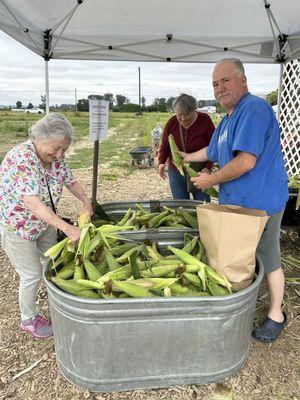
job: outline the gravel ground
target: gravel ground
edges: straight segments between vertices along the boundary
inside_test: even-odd
[[[300,338],[299,297],[299,286],[291,284],[287,287],[284,306],[289,318],[288,326],[278,340],[273,345],[266,345],[253,341],[250,346],[248,359],[242,370],[229,379],[218,384],[181,386],[174,386],[162,389],[137,390],[125,392],[96,394],[76,387],[65,380],[59,372],[56,363],[53,337],[43,341],[33,339],[19,330],[18,295],[18,278],[5,255],[0,251],[1,270],[0,279],[0,299],[1,303],[0,316],[0,399],[55,400],[103,399],[110,400],[132,399],[145,400],[186,400],[190,399],[221,400],[229,399],[242,400],[275,400],[300,399],[300,377],[299,342]],[[115,181],[105,181],[98,186],[98,201],[103,202],[108,201],[158,199],[170,198],[167,183],[158,178],[154,168],[150,169],[137,169],[132,175],[126,176],[123,171],[110,171],[118,174],[119,178]],[[80,206],[65,192],[59,209],[62,216],[74,217]],[[282,236],[282,247],[285,252],[297,254],[296,247],[291,240],[300,240],[298,235],[286,229]],[[265,295],[265,283],[261,287],[257,306],[256,319],[262,318],[267,308],[267,299]],[[42,313],[49,315],[47,295],[43,284],[38,293],[38,304]],[[91,193],[91,170],[75,171],[78,179]],[[286,272],[291,276],[297,276],[295,270]]]

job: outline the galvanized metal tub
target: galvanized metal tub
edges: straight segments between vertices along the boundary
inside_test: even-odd
[[[253,317],[259,286],[263,277],[263,267],[261,261],[257,258],[258,276],[251,286],[235,294],[219,297],[182,297],[166,298],[95,300],[76,297],[63,292],[57,288],[50,282],[46,280],[52,319],[57,362],[62,375],[72,383],[80,387],[96,392],[122,391],[140,388],[154,388],[182,384],[202,384],[220,381],[229,377],[241,369],[246,359],[251,336]],[[159,245],[163,248],[167,243],[179,246],[178,233],[171,233],[177,240],[162,238]]]
[[[139,204],[149,212],[155,212],[159,207],[166,206],[172,209],[182,207],[188,211],[196,211],[196,206],[202,203],[201,201],[193,200],[171,200],[148,200],[138,201],[134,200],[130,201],[125,201],[113,202],[101,203],[101,205],[106,214],[117,221],[121,219],[130,206],[134,210],[135,204]],[[164,227],[163,226],[156,229],[151,230],[154,231],[166,231],[170,232],[170,228]],[[177,229],[172,227],[172,231],[192,230],[189,227]]]

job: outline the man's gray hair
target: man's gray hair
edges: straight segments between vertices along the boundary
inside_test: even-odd
[[[197,102],[195,98],[193,96],[182,93],[174,100],[173,105],[173,109],[177,108],[178,110],[184,114],[189,114],[196,110],[197,108]]]
[[[232,64],[233,64],[234,67],[238,75],[244,75],[245,77],[245,70],[242,61],[240,59],[232,58],[225,58],[221,60],[216,64],[220,64],[224,62],[228,62]]]
[[[67,140],[70,144],[74,139],[74,129],[70,122],[62,114],[54,113],[50,113],[38,121],[33,125],[29,131],[29,139],[35,139],[39,141],[60,140]]]

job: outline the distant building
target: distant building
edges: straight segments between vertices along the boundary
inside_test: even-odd
[[[214,106],[205,106],[207,107],[197,108],[197,111],[205,113],[216,113],[216,107]]]

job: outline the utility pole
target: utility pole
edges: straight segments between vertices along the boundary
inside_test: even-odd
[[[78,110],[77,103],[77,90],[75,87],[75,112],[79,111]]]
[[[140,115],[142,113],[141,110],[141,70],[140,72],[141,68],[139,67],[138,66],[138,71],[139,87],[139,111]]]

